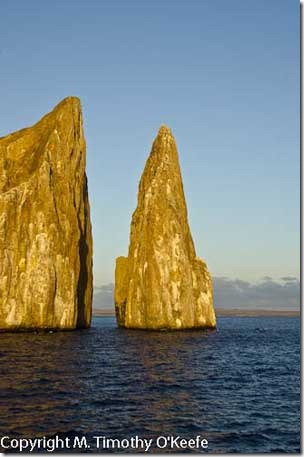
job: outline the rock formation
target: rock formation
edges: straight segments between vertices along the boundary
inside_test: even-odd
[[[45,116],[33,126],[0,138],[0,330],[20,330],[45,328],[54,329],[70,329],[89,327],[91,319],[92,281],[92,245],[90,216],[85,168],[85,141],[82,126],[82,116],[79,99],[72,97],[68,97],[58,104],[53,111]]]
[[[176,145],[170,129],[166,126],[162,126],[154,143],[139,184],[138,205],[132,217],[130,241],[128,257],[120,257],[116,260],[115,283],[115,305],[118,325],[122,327],[148,329],[177,329],[215,327],[216,321],[212,298],[212,281],[205,262],[196,256],[187,218],[187,211]]]

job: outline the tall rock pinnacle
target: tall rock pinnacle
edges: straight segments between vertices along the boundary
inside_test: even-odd
[[[82,116],[79,99],[72,97],[68,97],[58,104],[53,111],[45,116],[33,126],[0,138],[0,330],[16,330],[41,328],[66,329],[89,327],[91,319],[92,284],[92,245],[90,215],[85,168],[85,142],[82,125]]]
[[[212,298],[212,281],[206,265],[201,259],[197,258],[188,223],[186,205],[177,151],[175,141],[169,128],[165,126],[161,126],[144,169],[139,186],[137,207],[132,217],[130,241],[128,257],[117,257],[115,276],[115,301],[117,322],[119,326],[130,328],[153,329],[175,329],[215,327],[216,321]]]

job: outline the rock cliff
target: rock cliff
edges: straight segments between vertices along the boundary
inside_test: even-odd
[[[0,330],[20,330],[45,328],[54,329],[70,329],[89,327],[91,319],[92,281],[92,245],[90,215],[85,167],[85,142],[82,125],[82,116],[79,99],[72,97],[68,97],[58,104],[53,111],[45,116],[33,126],[0,138]]]
[[[212,297],[212,281],[205,262],[196,256],[195,250],[188,223],[186,205],[177,151],[175,141],[169,128],[162,126],[154,143],[139,184],[137,207],[132,217],[130,241],[128,257],[117,257],[115,275],[115,305],[118,325],[122,327],[148,329],[177,329],[215,327],[216,323]]]

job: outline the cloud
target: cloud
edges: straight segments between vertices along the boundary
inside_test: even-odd
[[[231,309],[235,308],[250,309],[289,310],[299,310],[300,304],[300,284],[297,278],[289,276],[285,276],[277,280],[265,275],[258,283],[252,283],[238,279],[232,279],[225,277],[213,277],[214,304],[216,308],[226,308]],[[94,288],[93,307],[101,309],[114,309],[114,284],[109,284]]]
[[[262,282],[263,280],[266,281],[271,280],[273,279],[269,276],[265,276],[261,278]]]
[[[99,286],[94,286],[93,303],[93,308],[104,309],[114,309],[114,283],[110,283],[105,285]]]
[[[298,278],[290,276],[285,276],[287,277],[283,277],[279,278],[282,280],[280,281],[289,282],[297,282],[298,280]]]
[[[298,310],[300,305],[300,284],[298,278],[288,277],[280,278],[280,282],[266,276],[256,283],[252,283],[235,279],[235,280],[223,277],[215,277],[213,280],[214,294],[214,303],[217,308],[237,308],[295,310]]]

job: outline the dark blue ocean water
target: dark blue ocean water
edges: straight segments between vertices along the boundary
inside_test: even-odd
[[[94,435],[116,438],[128,438],[136,436],[156,439],[159,435],[195,438],[198,434],[209,441],[208,451],[213,453],[236,452],[300,452],[300,322],[299,318],[274,317],[218,317],[218,331],[152,332],[116,329],[114,318],[95,318],[91,329],[73,332],[38,334],[0,334],[0,364],[1,368],[0,387],[0,436],[6,435],[11,438],[52,437],[58,435],[62,438],[85,435],[94,452],[95,444]],[[154,446],[151,452],[161,452]]]

